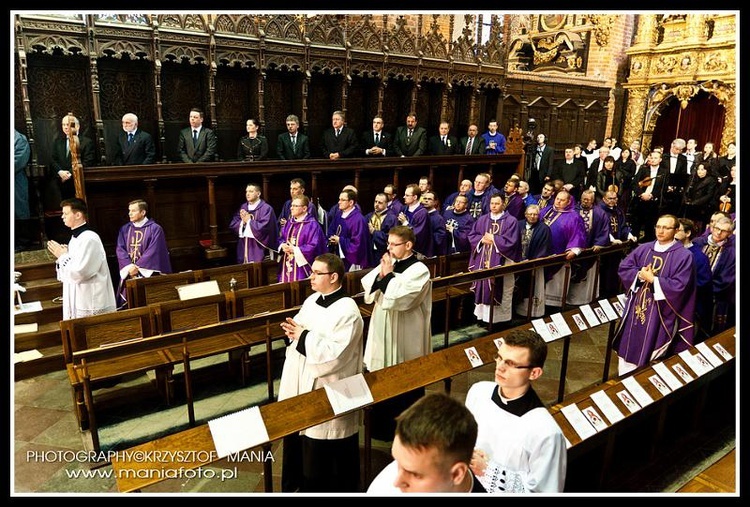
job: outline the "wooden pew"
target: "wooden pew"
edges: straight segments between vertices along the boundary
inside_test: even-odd
[[[678,354],[654,363],[661,363],[680,380],[683,386],[663,395],[648,379],[657,373],[652,363],[622,378],[633,377],[654,401],[632,413],[616,394],[626,388],[621,379],[610,381],[575,394],[549,409],[571,446],[568,450],[568,472],[566,480],[566,491],[627,491],[628,486],[648,478],[649,466],[659,466],[660,457],[669,455],[670,448],[693,445],[697,435],[716,424],[736,421],[734,411],[728,407],[736,403],[734,388],[736,380],[733,373],[736,362],[736,328],[731,328],[705,340],[710,349],[718,342],[734,357],[698,377]],[[574,404],[583,411],[592,406],[608,424],[606,428],[585,439],[581,437],[563,414],[563,409]],[[619,410],[625,417],[614,423],[610,422],[590,396],[600,390]],[[694,379],[686,384],[671,368],[677,364],[681,365]],[[690,355],[697,353],[698,349],[690,348]]]
[[[240,348],[247,348],[251,345],[240,338],[243,331],[249,328],[262,329],[270,334],[274,324],[297,312],[299,308],[296,307],[258,316],[232,319],[182,330],[176,330],[148,337],[121,341],[104,347],[90,348],[73,352],[70,368],[80,380],[83,409],[88,416],[88,426],[95,451],[100,451],[93,394],[94,382],[127,374],[140,373],[160,368],[169,368],[170,374],[175,364],[182,364],[188,410],[189,424],[195,424],[192,393],[191,361],[198,358],[223,353]],[[181,302],[192,305],[207,305],[199,299]],[[271,337],[267,336],[264,341],[270,343]],[[269,347],[266,356],[271,356]]]
[[[265,285],[260,283],[262,263],[248,263],[246,264],[237,264],[200,270],[197,275],[198,281],[203,281],[216,280],[221,291],[238,290]],[[235,280],[233,288],[231,281]]]
[[[153,276],[146,278],[138,278],[126,280],[126,289],[128,301],[128,307],[132,308],[144,306],[154,303],[180,299],[176,287],[201,281],[197,276],[199,272],[195,271],[184,272]]]
[[[112,463],[120,492],[136,491],[160,481],[160,477],[174,476],[181,469],[191,469],[208,465],[218,460],[208,425],[204,424],[197,427],[142,444],[114,457]],[[376,371],[365,374],[365,378],[371,391],[375,403],[389,399],[402,393],[440,381],[473,369],[464,352],[466,347],[475,346],[484,364],[493,363],[497,348],[493,341],[509,331],[481,337],[461,345],[440,350],[429,355]],[[283,401],[261,406],[260,411],[271,441],[332,419],[334,415],[323,389],[317,390]],[[186,462],[150,462],[136,461],[127,457],[142,453],[189,450],[192,456],[202,456],[198,460]],[[369,422],[365,417],[365,454],[369,459]],[[578,311],[574,310],[562,314],[573,330],[572,315]],[[266,470],[266,491],[272,491],[270,470]],[[526,329],[525,324],[518,329]]]
[[[74,407],[80,429],[88,428],[89,418],[83,394],[83,379],[73,360],[74,353],[84,350],[115,346],[115,344],[143,338],[157,334],[157,329],[150,308],[142,307],[88,317],[61,321],[60,326],[65,363],[72,390]],[[168,366],[169,360],[161,354],[148,352],[142,355],[137,355],[128,358],[128,363],[153,365],[151,369],[157,369],[157,385],[164,398],[169,401],[169,391],[167,387],[167,380],[171,372]],[[104,365],[93,367],[90,374],[93,378],[92,383],[119,377],[130,369],[123,361],[115,361]]]

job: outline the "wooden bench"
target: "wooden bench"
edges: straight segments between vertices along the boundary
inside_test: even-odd
[[[201,281],[197,276],[198,271],[188,271],[186,272],[158,275],[145,278],[126,279],[126,291],[129,308],[140,307],[155,303],[172,300],[178,300],[179,296],[176,287]]]
[[[87,414],[87,425],[95,452],[100,450],[93,392],[95,382],[129,373],[140,373],[160,368],[169,371],[170,375],[162,382],[171,388],[172,378],[171,373],[175,365],[182,364],[189,424],[194,426],[195,420],[192,391],[191,361],[208,355],[219,354],[233,350],[247,348],[251,345],[240,338],[243,331],[248,328],[264,329],[269,333],[274,324],[299,311],[297,307],[256,316],[232,319],[182,330],[177,330],[139,339],[126,340],[106,346],[75,351],[69,369],[73,371],[80,385],[82,412]],[[200,299],[183,302],[193,305]],[[270,343],[271,337],[267,336],[264,340]],[[265,355],[270,356],[270,346]]]
[[[208,465],[218,460],[210,431],[206,423],[197,427],[142,444],[116,456],[112,461],[119,492],[137,491],[170,476],[175,476],[179,471]],[[493,363],[497,350],[494,340],[509,331],[504,331],[475,339],[460,346],[449,347],[425,356],[377,371],[366,373],[365,377],[375,403],[389,399],[400,394],[444,380],[473,369],[464,352],[465,347],[475,346],[484,364]],[[261,406],[260,411],[269,436],[269,442],[335,418],[323,388],[311,392],[290,399]],[[128,458],[141,452],[189,450],[193,456],[205,458],[188,461],[139,462]],[[365,417],[365,471],[369,474],[369,457],[370,449],[369,420]],[[270,464],[266,462],[266,491],[272,491]],[[563,313],[566,322],[575,330],[573,316],[577,309]],[[517,329],[526,329],[526,324]],[[562,374],[561,383],[566,382]]]
[[[61,321],[60,326],[65,364],[72,390],[74,409],[80,428],[85,430],[89,425],[90,415],[86,409],[84,397],[82,372],[75,364],[73,359],[75,352],[106,347],[136,339],[140,339],[157,334],[157,329],[150,307],[142,307],[88,317]],[[134,365],[148,364],[150,369],[157,369],[157,387],[168,403],[170,398],[167,382],[170,374],[168,358],[159,353],[146,352],[128,358],[101,364],[93,365],[89,372],[89,382],[96,385],[100,381],[113,379],[131,371]]]

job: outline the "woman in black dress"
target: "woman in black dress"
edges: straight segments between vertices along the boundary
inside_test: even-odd
[[[247,135],[242,137],[239,142],[237,158],[242,161],[246,161],[263,160],[267,158],[268,152],[268,144],[265,136],[258,135],[258,126],[255,119],[247,119],[246,125]]]

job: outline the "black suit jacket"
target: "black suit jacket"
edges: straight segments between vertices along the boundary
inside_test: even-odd
[[[139,128],[134,135],[132,145],[127,142],[127,133],[121,130],[118,135],[118,148],[113,161],[113,165],[132,165],[151,164],[155,163],[156,151],[152,136],[148,133]]]
[[[546,178],[551,176],[553,166],[554,150],[549,145],[545,144],[543,148],[538,167],[537,168],[540,185],[544,185]],[[536,163],[536,155],[539,145],[536,145],[532,153],[533,159],[532,164]]]
[[[470,155],[485,154],[486,148],[486,143],[485,139],[478,135],[474,138]],[[461,138],[459,154],[466,154],[466,149],[468,142],[468,136]]]
[[[217,150],[217,138],[214,132],[206,127],[202,127],[199,134],[197,146],[194,145],[192,135],[192,129],[189,127],[182,130],[180,133],[178,145],[178,154],[182,162],[190,163],[201,162],[212,162],[216,160]]]
[[[580,196],[580,192],[583,185],[586,174],[585,165],[580,163],[574,159],[572,164],[567,164],[565,159],[560,160],[556,160],[553,165],[553,169],[550,176],[552,180],[557,179],[561,179],[566,184],[572,184],[573,188],[570,193],[578,200]]]
[[[381,129],[379,141],[376,145],[374,138],[374,132],[371,130],[364,132],[361,139],[361,156],[390,156],[394,155],[393,148],[393,137],[388,133],[382,130]],[[376,155],[367,153],[367,150],[376,146],[385,150],[385,154]]]
[[[634,179],[635,183],[633,187],[633,203],[640,203],[640,196],[647,190],[648,186],[646,180],[650,175],[650,166],[644,163],[638,170]],[[661,207],[663,198],[664,190],[669,173],[669,169],[660,164],[652,192],[654,205]]]
[[[668,180],[668,185],[673,186],[678,190],[680,190],[686,187],[688,183],[687,164],[687,157],[682,154],[678,154],[676,163],[675,172],[671,173],[670,169],[671,163],[671,154],[665,154],[662,159],[661,165],[665,167],[670,174]]]
[[[290,132],[283,133],[278,136],[276,147],[276,150],[278,158],[284,160],[309,159],[311,155],[310,154],[309,137],[298,131],[296,135],[296,142],[294,147],[292,147]]]
[[[62,199],[75,197],[75,189],[74,176],[65,182],[63,182],[57,173],[62,170],[69,171],[72,173],[72,166],[71,157],[67,150],[67,138],[63,137],[58,137],[54,142],[52,149],[51,163],[47,177],[48,181],[44,190],[44,199],[46,209],[59,209],[59,204]],[[79,144],[78,148],[79,160],[84,168],[96,165],[96,156],[93,142],[88,138],[79,135]]]
[[[400,126],[397,129],[393,144],[395,155],[400,156],[420,156],[426,154],[427,146],[427,137],[426,130],[422,127],[417,126],[413,131],[411,139],[408,138],[408,130],[406,126]]]
[[[456,137],[448,135],[446,144],[443,144],[440,135],[430,137],[428,144],[428,154],[433,155],[452,155],[457,154],[460,147]]]
[[[321,147],[321,151],[325,159],[332,153],[338,153],[343,158],[354,157],[358,155],[358,143],[355,132],[350,128],[345,126],[341,128],[340,135],[337,137],[333,128],[327,129],[323,132]]]

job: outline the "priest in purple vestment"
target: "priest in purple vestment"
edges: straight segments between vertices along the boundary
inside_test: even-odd
[[[673,355],[693,346],[695,329],[693,324],[696,294],[695,270],[693,256],[679,241],[675,241],[674,237],[679,226],[678,219],[672,215],[662,215],[658,220],[655,228],[656,240],[640,245],[626,257],[620,266],[619,271],[623,286],[627,288],[627,298],[623,316],[614,336],[613,349],[619,356],[618,372],[621,376],[652,361]]]
[[[420,202],[421,196],[421,192],[418,185],[414,184],[408,184],[404,192],[404,206],[401,212],[397,216],[398,224],[407,226],[413,230],[416,238],[416,242],[413,248],[416,255],[429,256],[433,249],[433,242],[432,229],[427,210]]]
[[[604,213],[607,219],[610,243],[614,245],[620,244],[626,241],[637,242],[637,238],[632,235],[630,227],[626,219],[625,212],[622,207],[618,205],[619,198],[614,188],[605,192],[604,199],[597,205]],[[599,283],[600,297],[608,298],[620,293],[620,281],[617,273],[620,263],[624,257],[623,251],[606,255],[601,258],[599,274],[600,284]]]
[[[351,188],[340,192],[338,206],[339,212],[330,221],[327,233],[328,239],[328,245],[331,252],[340,256],[344,262],[345,271],[354,271],[370,267],[369,249],[371,240],[368,226],[365,219],[356,203],[356,194]]]
[[[471,247],[468,270],[473,271],[492,268],[518,262],[521,256],[521,244],[518,229],[518,220],[503,211],[504,200],[501,194],[495,193],[490,200],[490,212],[478,218],[468,236]],[[511,274],[502,277],[500,286],[495,287],[493,300],[492,293],[495,277],[476,281],[472,286],[475,296],[475,314],[481,323],[493,323],[510,321],[512,317],[512,300],[515,277]],[[490,321],[490,312],[493,313]]]
[[[292,200],[290,207],[291,213],[282,230],[279,239],[279,245],[280,265],[278,271],[278,282],[284,282],[299,281],[310,277],[312,264],[317,256],[327,252],[327,243],[322,228],[317,220],[309,215],[308,210],[309,200],[307,196],[301,195]]]
[[[553,205],[540,211],[543,221],[550,227],[551,241],[551,255],[565,254],[567,260],[573,260],[586,245],[586,232],[583,220],[579,214],[574,210],[570,194],[566,190],[561,190],[556,194]],[[546,305],[561,307],[563,302],[562,298],[565,284],[565,270],[561,269],[562,266],[554,266],[545,269],[545,275],[547,282],[545,289]]]
[[[452,208],[445,211],[443,215],[446,225],[446,230],[448,234],[448,254],[465,252],[469,252],[471,248],[468,238],[468,235],[476,221],[468,211],[468,197],[465,195],[459,195],[454,198]]]
[[[133,200],[128,205],[128,212],[129,222],[121,227],[119,231],[116,246],[116,253],[118,261],[120,280],[118,288],[117,307],[121,308],[127,305],[125,281],[130,278],[149,277],[155,274],[167,274],[172,272],[168,249],[163,228],[158,224],[147,217],[148,205],[145,200]]]
[[[581,192],[581,200],[574,208],[583,220],[586,233],[586,249],[590,248],[595,252],[601,248],[610,245],[608,216],[599,206],[595,206],[596,194],[593,190],[588,189]],[[599,279],[596,272],[597,270],[596,259],[589,258],[571,263],[571,276],[567,299],[567,304],[578,305],[589,304],[599,295]]]
[[[276,251],[278,243],[278,228],[276,215],[272,207],[260,198],[261,192],[261,186],[255,183],[249,183],[246,188],[246,196],[247,202],[243,203],[231,221],[229,227],[238,234],[237,253],[237,263],[261,262],[271,252]]]

